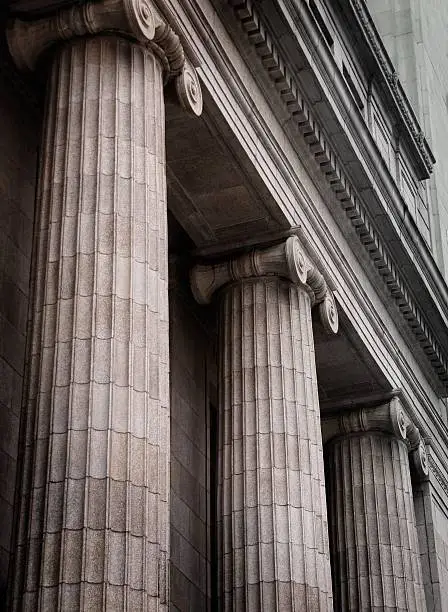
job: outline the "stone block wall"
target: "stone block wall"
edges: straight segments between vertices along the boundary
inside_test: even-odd
[[[15,486],[21,400],[26,334],[35,193],[35,182],[40,119],[40,114],[26,93],[20,89],[15,71],[8,59],[4,45],[0,44],[0,120],[1,124],[0,141],[0,518],[0,602],[3,602],[11,548],[12,518]]]
[[[185,295],[172,291],[170,295],[171,424],[171,611],[198,612],[210,609],[211,586],[210,497],[210,404],[212,400],[210,393],[215,375],[215,369],[212,343],[200,318],[203,310]]]
[[[430,481],[414,484],[414,503],[419,545],[421,563],[427,610],[437,612],[448,612],[448,513],[446,509],[445,491],[433,482],[433,473],[430,472]]]
[[[429,482],[423,482],[413,486],[415,514],[422,572],[423,583],[425,595],[426,605],[428,610],[435,610],[436,601],[440,601],[440,586],[438,580],[437,564],[435,562],[435,553],[434,530],[432,515],[431,495]]]
[[[434,530],[435,552],[438,568],[438,574],[440,585],[440,610],[443,612],[448,612],[448,510],[434,500]]]

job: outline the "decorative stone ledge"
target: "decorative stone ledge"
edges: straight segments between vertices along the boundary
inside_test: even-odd
[[[429,475],[428,459],[425,444],[420,434],[419,430],[404,409],[402,403],[398,397],[393,397],[389,402],[376,407],[364,408],[342,412],[334,416],[322,417],[322,434],[324,444],[341,436],[366,432],[381,432],[392,435],[406,443],[412,461],[418,475],[422,480]]]
[[[55,14],[35,21],[27,22],[16,19],[10,24],[7,35],[10,51],[18,67],[23,70],[34,70],[40,58],[45,51],[59,42],[88,35],[107,33],[115,33],[132,39],[151,48],[161,61],[164,69],[165,81],[175,77],[175,86],[180,102],[184,109],[197,116],[202,113],[202,95],[199,80],[195,69],[185,56],[183,47],[177,35],[151,0],[105,0],[99,1],[91,0],[83,4],[78,4],[61,10]]]
[[[428,463],[431,470],[440,486],[446,495],[448,496],[448,480],[442,472],[438,464],[430,453],[428,456]]]
[[[358,235],[361,242],[395,302],[402,316],[407,322],[443,385],[448,389],[448,357],[443,351],[424,314],[412,297],[406,282],[392,258],[385,243],[371,221],[368,211],[358,196],[331,146],[327,141],[319,124],[301,93],[296,77],[291,73],[273,39],[251,0],[227,0],[248,36],[249,41],[255,48],[266,71],[273,82],[292,118],[294,120],[325,178]],[[427,143],[423,141],[420,133],[416,139],[417,145],[422,147],[421,154],[426,155]]]
[[[318,305],[322,323],[328,333],[337,333],[338,327],[338,315],[333,292],[329,289],[323,276],[306,253],[297,236],[291,236],[285,242],[263,249],[254,249],[249,252],[222,262],[211,264],[199,264],[192,269],[190,277],[192,291],[195,298],[201,305],[210,303],[213,295],[219,288],[234,281],[256,277],[277,275],[303,287],[310,294],[313,306]]]

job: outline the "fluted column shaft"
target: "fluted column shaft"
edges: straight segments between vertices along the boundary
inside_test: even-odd
[[[52,62],[38,193],[31,339],[26,411],[23,478],[21,488],[17,558],[14,570],[14,610],[162,610],[167,604],[169,422],[166,194],[162,65],[150,49],[116,35],[71,40],[60,47]]]
[[[220,324],[221,436],[219,452],[219,504],[221,512],[220,548],[222,608],[226,611],[269,611],[332,610],[332,601],[322,447],[311,316],[311,292],[277,276],[244,279],[222,289]]]
[[[330,539],[332,554],[335,609],[356,611],[387,610],[426,611],[423,592],[407,445],[392,434],[375,431],[368,431],[335,438],[326,445],[327,483],[329,494],[329,511]]]

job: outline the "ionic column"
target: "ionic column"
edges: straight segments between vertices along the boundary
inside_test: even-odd
[[[333,586],[336,610],[346,611],[373,610],[384,611],[389,610],[426,611],[423,588],[413,503],[409,452],[419,475],[428,475],[425,448],[417,429],[404,411],[399,399],[395,397],[388,403],[378,407],[353,411],[323,420],[325,452],[329,506],[330,544],[332,554]]]
[[[337,315],[333,296],[322,277],[305,253],[296,236],[281,244],[212,266],[197,266],[192,272],[192,287],[198,302],[207,303],[220,286],[220,391],[219,499],[221,604],[224,611],[258,611],[332,610],[332,599],[322,447],[311,315],[311,307],[318,302],[326,327],[333,332],[337,331]]]
[[[16,22],[9,34],[10,49],[19,66],[32,69],[43,50],[50,48],[51,62],[38,192],[33,270],[34,282],[23,439],[22,478],[18,508],[17,553],[13,569],[12,610],[165,610],[168,605],[169,481],[169,429],[167,239],[163,82],[176,76],[179,90],[186,100],[185,80],[192,78],[191,68],[186,72],[183,51],[178,38],[148,0],[102,0],[67,9],[50,18],[30,23]]]

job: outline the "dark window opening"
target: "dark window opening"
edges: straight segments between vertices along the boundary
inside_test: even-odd
[[[311,11],[330,49],[334,49],[333,48],[334,41],[326,24],[321,14],[318,9],[314,0],[310,0],[309,5]]]
[[[352,78],[345,65],[343,65],[343,75],[346,82],[355,101],[359,109],[362,110],[364,106],[363,102],[356,86]]]

